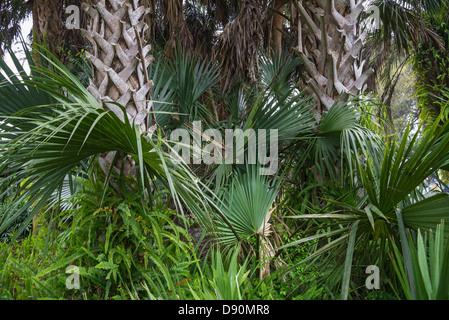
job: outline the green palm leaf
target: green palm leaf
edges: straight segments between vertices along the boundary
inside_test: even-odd
[[[105,152],[118,151],[131,155],[138,166],[141,188],[151,190],[150,182],[157,182],[154,186],[162,185],[169,189],[179,210],[185,207],[195,212],[201,222],[207,227],[212,227],[205,204],[208,201],[200,198],[204,195],[194,177],[186,166],[173,164],[168,154],[163,151],[161,147],[164,142],[160,137],[150,137],[140,134],[126,118],[124,123],[112,112],[102,109],[97,102],[74,76],[61,64],[48,59],[56,73],[44,68],[36,69],[42,76],[33,79],[24,77],[24,83],[31,83],[54,98],[59,103],[52,106],[51,112],[43,112],[41,107],[30,108],[25,118],[35,126],[23,131],[11,126],[1,133],[2,137],[14,135],[13,139],[2,141],[2,150],[0,161],[3,175],[8,177],[0,180],[0,187],[3,196],[17,189],[22,193],[9,206],[9,214],[2,216],[0,223],[0,233],[5,230],[29,207],[33,208],[23,224],[22,228],[29,224],[34,215],[45,207],[46,202],[63,183],[66,175],[83,161]],[[27,202],[26,206],[19,208],[21,202]],[[59,88],[64,88],[65,95]],[[119,105],[125,114],[125,109]]]
[[[271,207],[280,187],[279,183],[269,182],[267,178],[258,174],[258,170],[253,168],[246,173],[237,175],[233,178],[230,187],[222,194],[223,203],[221,210],[229,223],[238,235],[238,239],[229,226],[222,221],[219,223],[218,230],[221,234],[219,238],[223,243],[230,244],[234,244],[239,241],[239,238],[248,239],[257,234],[267,237],[268,221],[270,217]]]

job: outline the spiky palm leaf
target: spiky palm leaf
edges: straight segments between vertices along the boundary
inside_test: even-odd
[[[186,121],[190,122],[199,120],[208,121],[213,114],[198,100],[219,81],[219,71],[213,63],[190,55],[178,49],[163,65],[162,75],[161,73],[162,82],[167,83],[169,78],[171,82],[170,87],[174,94],[173,101],[176,105],[175,110],[180,113],[180,121],[181,125]]]
[[[361,101],[357,98],[353,98],[349,102],[335,105],[327,112],[323,113],[318,126],[318,132],[311,144],[311,148],[315,155],[314,161],[318,171],[324,177],[329,176],[335,180],[338,171],[343,174],[347,168],[346,172],[350,177],[354,177],[358,167],[356,162],[361,158],[366,159],[370,157],[377,159],[382,148],[380,138],[378,135],[362,125]],[[339,159],[337,166],[334,159]],[[353,178],[350,179],[351,183],[353,183]]]
[[[0,86],[1,112],[2,116],[13,115],[22,112],[26,112],[26,108],[34,107],[39,105],[44,106],[54,104],[57,100],[49,93],[39,89],[33,82],[24,83],[22,77],[29,78],[35,78],[41,76],[35,69],[35,62],[32,58],[30,52],[23,42],[22,46],[24,50],[26,62],[31,68],[29,76],[13,50],[9,47],[6,48],[7,52],[9,53],[14,66],[17,70],[18,74],[10,68],[3,59],[0,59]],[[25,129],[29,126],[34,127],[34,124],[25,118],[17,118],[11,117],[8,121],[9,124]],[[40,63],[46,64],[41,58]],[[2,126],[6,125],[3,122]]]
[[[28,208],[32,209],[22,225],[22,229],[27,226],[35,214],[44,209],[53,193],[62,185],[67,174],[82,161],[105,152],[123,152],[130,155],[139,166],[136,173],[143,197],[147,197],[151,202],[151,190],[161,185],[173,191],[172,195],[178,209],[182,211],[184,207],[196,213],[200,221],[207,227],[211,227],[208,210],[204,208],[198,183],[186,167],[181,164],[173,166],[169,156],[160,149],[164,141],[157,138],[153,140],[141,134],[139,126],[128,121],[126,117],[120,118],[113,112],[103,109],[97,101],[61,63],[47,60],[57,72],[53,72],[42,68],[35,70],[42,76],[30,78],[22,75],[23,81],[22,85],[37,87],[58,102],[50,108],[44,110],[38,106],[27,110],[27,114],[21,114],[18,119],[25,119],[35,126],[22,130],[13,125],[5,127],[2,137],[8,136],[10,140],[2,140],[1,166],[3,177],[0,182],[2,196],[15,189],[20,190],[20,194],[8,207],[8,214],[2,216],[0,223],[0,230],[4,230],[13,224],[18,217]],[[17,118],[2,114],[7,124],[9,120]],[[126,109],[120,105],[116,105],[125,113]],[[20,203],[25,201],[27,205],[19,207]],[[31,98],[33,91],[27,95]],[[187,200],[182,204],[181,198]]]
[[[223,205],[222,210],[238,234],[242,239],[248,239],[257,234],[263,237],[269,235],[270,226],[269,221],[273,202],[279,190],[280,184],[270,182],[266,177],[259,175],[257,169],[252,168],[245,174],[239,174],[233,178],[231,184],[221,197],[223,200]],[[223,243],[235,245],[238,240],[225,223],[220,223],[219,231],[222,235],[220,238]]]
[[[447,300],[449,297],[449,278],[446,271],[449,267],[449,247],[444,225],[444,220],[439,226],[438,224],[435,231],[423,233],[419,230],[415,241],[410,233],[404,235],[401,246],[394,243],[393,250],[390,255],[400,282],[402,290],[406,298],[410,300]],[[402,251],[397,247],[402,247]]]
[[[368,152],[366,161],[358,163],[358,171],[359,183],[348,192],[355,196],[338,199],[326,199],[327,203],[326,207],[318,209],[315,214],[301,214],[289,217],[296,219],[316,219],[327,222],[323,225],[331,231],[322,230],[316,234],[288,244],[283,247],[286,247],[325,238],[329,239],[328,243],[302,262],[321,258],[327,255],[327,259],[323,260],[324,265],[329,265],[333,260],[343,256],[354,258],[354,264],[362,264],[369,261],[383,268],[391,268],[387,256],[391,236],[399,242],[399,223],[396,210],[401,210],[405,228],[427,230],[434,229],[441,219],[448,219],[449,215],[446,209],[449,204],[449,197],[445,194],[441,194],[425,199],[415,196],[415,191],[427,177],[447,161],[449,148],[449,136],[447,124],[440,128],[436,122],[420,140],[417,139],[421,132],[415,133],[408,144],[408,130],[399,145],[394,139],[389,140],[381,160],[375,160]],[[346,282],[350,275],[353,262],[352,258],[348,258],[346,264],[337,265],[333,270],[336,277],[341,276],[344,266]],[[350,247],[347,242],[351,234],[355,237]],[[347,286],[343,286],[345,290],[343,297],[348,297]],[[336,208],[330,211],[331,206]]]
[[[302,64],[301,60],[297,57],[294,56],[283,50],[281,54],[270,56],[267,54],[261,54],[259,65],[259,75],[263,90],[264,89],[268,89],[273,92],[278,96],[285,96],[288,90],[290,90],[296,83],[292,81],[292,77],[297,68]]]
[[[379,40],[379,45],[382,41],[386,44],[388,40],[392,40],[389,45],[393,44],[397,47],[399,52],[409,52],[411,43],[416,48],[419,43],[432,41],[441,47],[442,43],[440,38],[424,19],[425,15],[441,11],[447,5],[446,1],[432,0],[403,0],[399,1],[389,0],[378,0],[373,2],[373,5],[379,8],[380,20],[383,27],[373,31],[373,35]]]

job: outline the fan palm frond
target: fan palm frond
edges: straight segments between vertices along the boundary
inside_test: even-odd
[[[42,76],[30,78],[22,74],[23,85],[37,87],[58,102],[44,110],[39,106],[28,108],[26,115],[14,116],[2,114],[6,125],[10,119],[25,119],[34,126],[27,126],[25,131],[12,124],[3,126],[5,131],[1,133],[2,138],[8,136],[8,140],[2,140],[0,161],[3,177],[0,181],[2,196],[16,189],[20,190],[19,196],[8,205],[8,214],[2,216],[0,223],[0,232],[7,229],[30,206],[32,209],[22,225],[24,229],[36,213],[43,209],[54,192],[63,185],[65,177],[75,167],[85,160],[106,152],[122,152],[131,156],[138,166],[136,174],[142,195],[151,201],[150,191],[161,185],[170,190],[176,205],[180,211],[187,209],[195,212],[199,220],[207,227],[212,227],[208,214],[209,210],[204,208],[205,201],[200,199],[202,194],[193,174],[182,164],[174,165],[169,155],[162,150],[163,139],[156,136],[150,137],[140,133],[139,128],[128,121],[126,116],[124,123],[115,113],[103,109],[97,101],[79,81],[60,63],[47,59],[55,71],[42,68],[35,69]],[[27,97],[31,100],[34,92],[27,92]],[[124,106],[116,105],[125,112]],[[24,201],[28,205],[19,207]]]

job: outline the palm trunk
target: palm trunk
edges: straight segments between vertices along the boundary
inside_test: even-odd
[[[33,32],[35,37],[38,37],[35,42],[44,40],[44,38],[50,52],[60,59],[61,57],[60,45],[62,46],[64,30],[62,19],[63,9],[63,1],[43,0],[34,0],[32,9],[33,25]]]
[[[318,110],[322,112],[330,109],[336,101],[345,101],[352,95],[359,95],[364,89],[365,83],[374,72],[371,68],[366,68],[366,62],[361,55],[367,34],[361,31],[360,18],[364,10],[363,0],[318,0],[316,5],[307,5],[301,0],[295,0],[294,4],[298,13],[298,45],[295,49],[298,56],[302,59],[306,72],[304,82],[299,84],[304,88],[310,90],[316,98]]]
[[[214,48],[213,59],[219,62],[222,74],[222,91],[224,92],[228,90],[235,79],[251,82],[256,82],[256,66],[258,62],[258,49],[262,33],[262,14],[260,10],[260,6],[255,0],[245,0],[241,5],[239,14],[229,23],[225,27],[222,33],[218,36],[216,44]]]
[[[169,31],[169,37],[165,49],[165,53],[169,55],[179,46],[185,50],[189,50],[193,48],[193,40],[192,35],[190,31],[184,18],[183,5],[183,0],[165,0],[164,2],[166,22],[167,22]]]
[[[147,70],[154,57],[148,54],[151,49],[150,45],[145,45],[144,35],[148,27],[145,20],[151,9],[139,4],[139,0],[95,0],[92,5],[83,2],[83,8],[91,18],[87,29],[81,29],[82,34],[90,41],[92,48],[90,52],[86,52],[86,56],[93,66],[94,75],[90,82],[89,91],[105,108],[111,110],[123,121],[127,118],[131,124],[139,126],[142,133],[147,132],[153,133],[156,128],[153,114],[151,118],[148,113],[153,108],[150,99],[150,91],[153,85],[152,81],[148,77]],[[100,164],[105,172],[108,172],[115,154],[109,153],[100,157]],[[133,170],[133,164],[130,158],[125,163],[124,173],[131,176]],[[111,102],[117,103],[125,107],[126,113],[124,114],[121,108]],[[117,172],[121,169],[120,163],[119,168],[115,167]]]
[[[279,55],[281,53],[282,47],[282,39],[283,21],[283,17],[281,14],[283,14],[283,0],[276,0],[275,3],[274,7],[275,13],[273,14],[272,35],[272,49],[275,55]],[[278,14],[277,12],[282,13]]]
[[[62,59],[62,51],[59,49],[63,41],[63,29],[64,31],[62,20],[63,5],[62,1],[42,0],[34,0],[32,4],[33,34],[33,47],[38,43],[45,43],[48,49],[53,55],[59,59]],[[33,218],[32,229],[32,235],[37,235],[39,231],[38,221],[39,215],[35,215]],[[33,58],[36,64],[39,65],[39,56],[35,53],[33,53]]]

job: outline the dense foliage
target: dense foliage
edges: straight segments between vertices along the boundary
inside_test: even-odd
[[[8,50],[17,72],[2,59],[0,79],[0,299],[187,299],[229,300],[382,299],[449,299],[448,265],[449,197],[445,184],[449,160],[449,141],[447,63],[448,34],[446,1],[375,1],[380,9],[381,31],[370,30],[379,57],[353,63],[357,80],[375,71],[363,68],[365,63],[378,68],[377,78],[387,100],[372,87],[365,91],[346,88],[355,81],[337,68],[332,57],[306,51],[330,45],[304,42],[305,47],[291,49],[297,42],[302,16],[311,29],[320,27],[329,39],[338,39],[334,21],[326,32],[324,16],[310,18],[309,14],[328,10],[338,17],[351,19],[350,11],[362,16],[361,2],[337,1],[304,8],[301,1],[273,1],[271,12],[266,3],[226,1],[145,2],[151,8],[126,20],[124,11],[111,6],[110,25],[121,14],[123,28],[143,17],[140,25],[134,25],[136,43],[118,40],[113,33],[96,33],[97,24],[82,33],[89,42],[84,50],[65,52],[63,60],[35,36],[32,46],[23,43],[26,61],[31,70],[27,74],[15,52]],[[281,31],[261,24],[282,11],[285,19],[284,41],[280,47],[265,33]],[[230,157],[227,144],[221,138],[233,130],[238,147]],[[409,27],[420,23],[432,40],[415,35]],[[326,84],[314,91],[315,76],[326,69]],[[87,1],[88,14],[105,13],[101,4]],[[150,11],[162,21],[143,27],[143,20]],[[266,161],[272,143],[276,143],[276,165]],[[141,45],[139,34],[149,31],[152,47]],[[398,53],[396,61],[381,58],[387,49]],[[429,190],[428,178],[436,179],[438,189]],[[254,160],[250,153],[262,148],[265,152]],[[251,134],[267,133],[262,144]],[[420,112],[420,119],[408,116],[410,110]],[[215,161],[194,161],[199,154]],[[418,16],[414,6],[422,6],[424,13]],[[392,20],[392,10],[399,16],[404,20]],[[129,12],[139,10],[128,3]],[[336,96],[338,88],[348,89]],[[187,132],[180,142],[179,132]],[[315,83],[323,84],[323,76]]]

